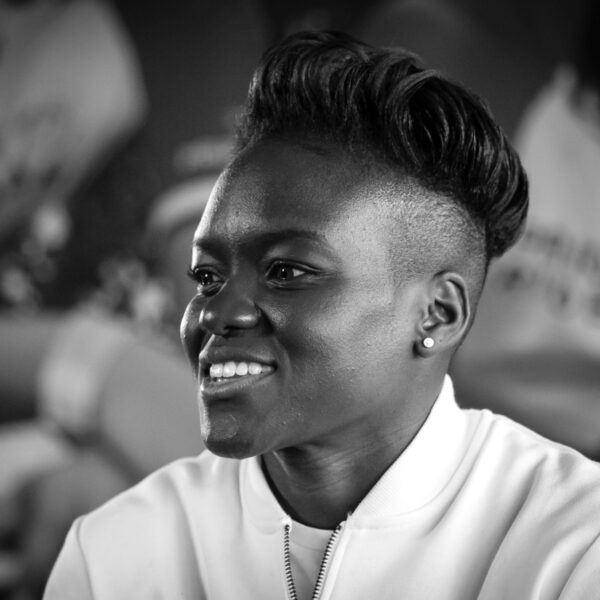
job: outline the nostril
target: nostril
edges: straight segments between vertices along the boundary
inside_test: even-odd
[[[260,316],[260,312],[254,302],[248,297],[244,295],[236,295],[232,293],[224,294],[224,287],[218,295],[211,298],[201,311],[199,317],[199,324],[205,330],[215,335],[224,336],[228,334],[231,330],[240,329],[248,329],[254,327],[258,324]]]
[[[200,312],[199,319],[199,324],[204,330],[215,335],[225,335],[227,331],[227,327],[219,316],[217,312],[206,307]]]
[[[214,335],[222,337],[227,336],[231,329],[230,319],[220,310],[214,310],[206,306],[205,309],[201,312],[199,321],[202,329],[208,334]]]

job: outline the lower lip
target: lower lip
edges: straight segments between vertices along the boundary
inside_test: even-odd
[[[217,380],[211,378],[207,376],[202,377],[200,387],[200,391],[204,400],[216,400],[244,392],[260,383],[273,374],[274,370],[254,375],[248,375],[239,377],[225,378]]]

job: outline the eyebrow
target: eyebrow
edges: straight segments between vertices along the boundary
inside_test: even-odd
[[[244,239],[244,244],[253,245],[266,248],[286,242],[301,240],[309,241],[318,244],[324,252],[333,253],[333,249],[323,236],[311,230],[292,228],[286,228],[267,232],[263,232],[250,235]],[[216,238],[207,237],[205,238],[195,239],[193,243],[194,247],[205,251],[211,253],[219,251],[223,244]]]

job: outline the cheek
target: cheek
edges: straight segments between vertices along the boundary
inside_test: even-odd
[[[308,365],[321,379],[321,384],[328,379],[334,382],[341,381],[348,385],[358,378],[367,379],[382,377],[389,378],[391,372],[410,358],[412,347],[412,328],[408,314],[397,314],[393,298],[374,294],[368,290],[347,296],[339,295],[329,301],[306,305],[302,309],[291,312],[291,317],[285,321],[283,330],[284,342],[293,358],[302,357],[304,365]]]
[[[198,301],[194,299],[188,305],[183,315],[180,326],[180,337],[184,350],[189,361],[193,367],[197,367],[198,356],[202,345],[203,333],[199,325],[199,318],[202,307]]]
[[[354,294],[349,300],[342,294],[337,294],[326,300],[305,297],[302,302],[295,301],[283,310],[271,313],[278,338],[289,354],[291,361],[303,360],[292,365],[295,370],[308,364],[318,372],[335,370],[355,368],[363,352],[376,353],[381,346],[381,335],[390,329],[391,314],[388,306],[380,307],[370,294]]]

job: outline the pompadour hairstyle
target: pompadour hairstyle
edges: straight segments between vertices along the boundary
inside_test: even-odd
[[[289,138],[303,136],[335,144],[357,157],[383,166],[404,177],[411,178],[425,189],[446,196],[464,208],[485,239],[486,262],[502,254],[518,239],[524,224],[528,202],[527,178],[517,155],[481,99],[437,72],[423,67],[416,56],[400,48],[376,48],[338,32],[305,32],[290,36],[266,52],[252,79],[244,112],[237,134],[237,153],[265,138]]]

